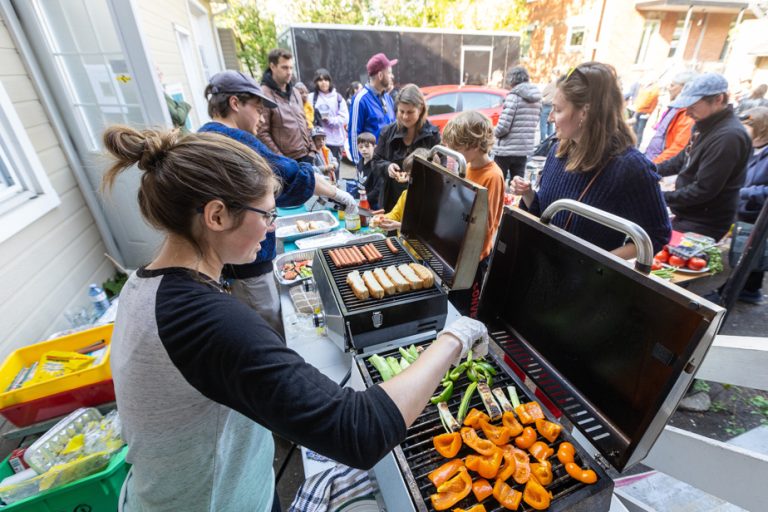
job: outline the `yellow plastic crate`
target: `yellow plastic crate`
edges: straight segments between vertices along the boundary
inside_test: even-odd
[[[112,379],[109,361],[113,324],[107,324],[72,334],[38,343],[18,349],[9,355],[0,368],[0,390],[4,390],[9,387],[21,369],[39,361],[42,355],[52,350],[71,351],[76,351],[103,340],[106,344],[106,353],[101,362],[94,366],[43,382],[0,393],[0,409],[27,402]]]

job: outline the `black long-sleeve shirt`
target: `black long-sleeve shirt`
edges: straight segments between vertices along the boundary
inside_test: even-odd
[[[664,193],[665,200],[676,217],[674,225],[681,223],[696,232],[718,239],[725,235],[735,218],[739,197],[739,191],[745,180],[745,171],[752,147],[749,136],[729,106],[724,110],[696,123],[688,146],[674,157],[658,165],[658,173],[664,176],[677,174],[676,189]]]

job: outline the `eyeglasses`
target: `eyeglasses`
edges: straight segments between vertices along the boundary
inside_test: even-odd
[[[264,218],[266,222],[267,228],[273,225],[277,217],[279,216],[276,209],[270,211],[266,211],[258,208],[252,207],[245,205],[233,204],[229,207],[236,209],[242,209],[252,211],[261,214]],[[203,213],[204,209],[203,207],[196,208],[197,213]]]

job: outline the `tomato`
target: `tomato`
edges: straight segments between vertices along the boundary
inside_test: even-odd
[[[669,252],[665,250],[662,250],[655,255],[655,259],[659,261],[660,263],[664,263],[668,262],[669,256]]]
[[[692,257],[687,263],[687,267],[691,269],[696,271],[701,270],[706,267],[707,263],[704,259],[696,257]]]
[[[659,270],[663,268],[663,266],[661,262],[658,259],[654,258],[651,268],[651,270]]]
[[[674,267],[681,267],[685,266],[687,260],[684,259],[674,255],[671,255],[668,261],[669,265],[673,266]]]

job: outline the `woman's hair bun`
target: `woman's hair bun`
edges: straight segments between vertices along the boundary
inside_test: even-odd
[[[116,158],[120,166],[127,167],[137,163],[139,169],[148,172],[153,172],[171,148],[176,144],[179,136],[178,131],[137,130],[126,126],[113,126],[106,129],[103,136],[103,140],[106,150]]]

